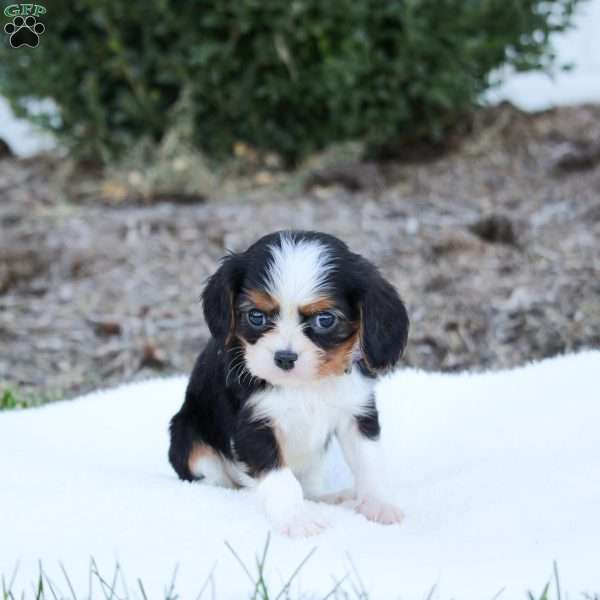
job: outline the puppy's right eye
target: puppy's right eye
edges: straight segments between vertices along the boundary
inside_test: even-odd
[[[267,322],[267,318],[265,314],[261,311],[256,309],[251,309],[247,314],[247,319],[250,325],[255,328],[259,329],[264,327]]]

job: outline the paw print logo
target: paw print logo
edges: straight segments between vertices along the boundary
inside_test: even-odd
[[[8,23],[4,26],[4,30],[9,36],[9,42],[12,48],[17,48],[23,46],[27,46],[31,48],[37,47],[39,43],[39,37],[45,32],[45,26],[31,15],[25,18],[18,16],[14,17],[12,21]]]

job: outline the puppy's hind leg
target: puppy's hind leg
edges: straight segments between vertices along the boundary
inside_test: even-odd
[[[170,422],[170,433],[171,441],[169,451],[169,460],[180,479],[187,481],[196,481],[200,480],[210,484],[225,487],[235,487],[224,468],[223,460],[215,450],[200,441],[194,431],[188,419],[177,413]]]
[[[206,444],[195,443],[192,448],[188,461],[188,467],[195,479],[200,480],[211,485],[232,488],[236,487],[228,475],[225,469],[223,460],[216,451]]]

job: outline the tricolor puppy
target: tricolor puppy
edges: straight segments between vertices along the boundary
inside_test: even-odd
[[[387,524],[399,522],[403,515],[388,497],[379,443],[380,426],[373,389],[376,375],[396,364],[406,344],[409,318],[397,292],[365,258],[351,252],[342,240],[317,232],[285,231],[264,236],[241,254],[228,254],[203,291],[204,312],[212,337],[194,366],[183,406],[171,421],[169,460],[180,478],[231,487],[255,487],[275,528],[291,536],[315,535],[325,526],[322,519],[306,499],[320,500],[323,459],[332,436],[336,435],[354,476],[354,488],[328,499],[348,503],[370,520]]]

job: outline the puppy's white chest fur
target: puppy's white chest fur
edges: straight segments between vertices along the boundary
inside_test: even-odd
[[[306,474],[323,456],[328,440],[338,427],[364,412],[373,388],[373,381],[362,376],[356,368],[351,373],[327,378],[311,383],[297,385],[277,386],[256,394],[250,399],[257,419],[267,418],[275,429],[285,462],[296,475]]]

